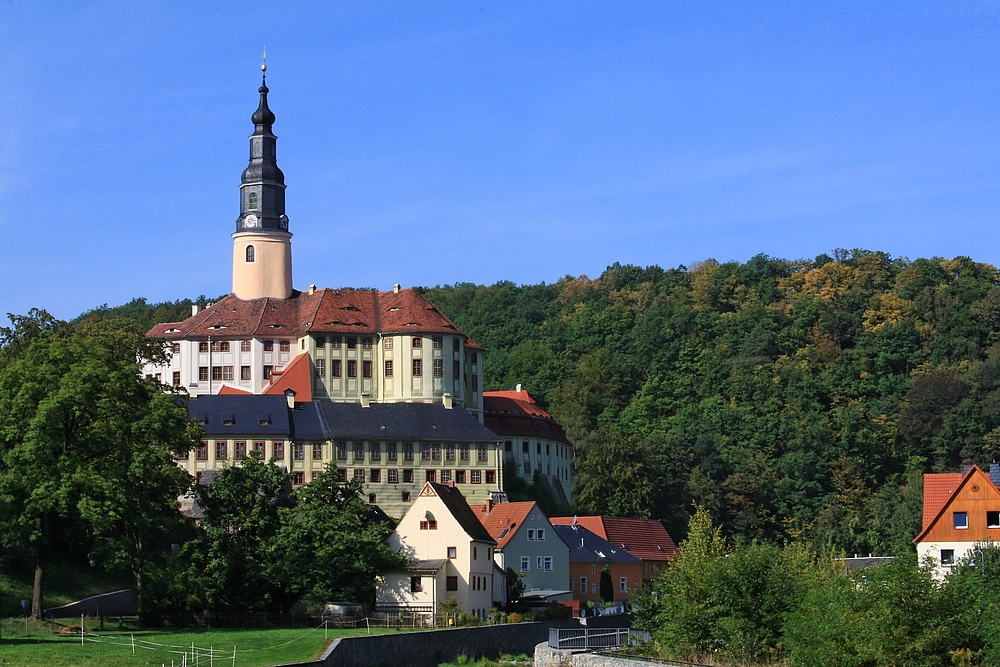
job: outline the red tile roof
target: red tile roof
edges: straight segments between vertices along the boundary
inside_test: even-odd
[[[286,389],[291,388],[295,393],[295,402],[309,402],[313,401],[312,386],[312,368],[308,353],[303,352],[295,357],[280,373],[274,373],[272,377],[272,383],[261,393],[267,395],[283,395]]]
[[[922,531],[928,528],[960,485],[963,478],[961,473],[924,474],[923,507]]]
[[[584,516],[582,517],[554,517],[549,520],[554,525],[572,525],[575,519],[577,523],[614,544],[621,547],[637,558],[648,561],[662,561],[675,557],[677,552],[676,544],[660,522],[652,519],[636,519],[602,516]]]
[[[524,521],[525,517],[529,515],[536,506],[535,501],[500,503],[493,505],[488,515],[486,511],[486,505],[480,505],[474,508],[480,521],[493,538],[497,541],[498,548],[502,549],[516,533]]]
[[[483,392],[484,424],[491,430],[499,435],[544,438],[572,446],[561,425],[539,406],[526,390]]]
[[[245,300],[229,295],[182,322],[157,324],[147,334],[168,339],[195,338],[299,337],[305,333],[375,334],[440,333],[464,334],[452,321],[413,288],[396,292],[320,289],[311,294],[295,291],[289,299],[265,298]],[[473,349],[483,349],[473,342],[466,342]]]
[[[252,392],[227,385],[223,385],[218,393],[225,395],[252,395]]]

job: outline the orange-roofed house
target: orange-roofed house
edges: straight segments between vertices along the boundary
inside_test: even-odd
[[[572,480],[573,446],[567,437],[563,428],[555,419],[539,406],[533,397],[521,385],[517,385],[515,390],[483,392],[484,425],[504,440],[505,459],[516,469],[518,475],[530,482],[534,481],[536,475],[550,488],[556,501],[568,508],[572,505],[571,484]]]
[[[503,572],[510,568],[517,572],[525,587],[522,599],[535,599],[541,601],[555,601],[572,599],[568,586],[570,549],[553,528],[547,517],[534,501],[506,503],[487,502],[476,507],[478,518],[497,543],[494,559]]]
[[[550,521],[555,525],[579,525],[627,552],[642,562],[642,577],[644,583],[650,583],[652,579],[665,571],[668,562],[676,556],[677,548],[674,541],[660,522],[652,519],[636,519],[604,516],[554,517]]]
[[[952,566],[964,558],[972,555],[977,545],[989,542],[1000,542],[1000,478],[1000,464],[993,463],[989,475],[974,465],[967,465],[964,473],[925,474],[924,479],[923,529],[914,540],[920,561],[933,563],[936,577],[943,580]]]

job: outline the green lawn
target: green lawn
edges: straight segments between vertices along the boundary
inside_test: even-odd
[[[164,630],[114,631],[89,635],[82,647],[79,636],[42,635],[25,637],[23,623],[13,631],[5,620],[0,645],[0,667],[155,667],[180,665],[186,652],[189,665],[224,667],[233,665],[233,650],[236,649],[236,667],[256,667],[316,659],[332,639],[343,636],[365,634],[366,630],[317,629],[217,630]],[[192,659],[192,644],[197,655]],[[213,659],[209,658],[209,650],[214,651]],[[132,637],[135,641],[135,654],[132,648]],[[29,626],[29,635],[36,629]],[[373,633],[386,631],[372,629]]]

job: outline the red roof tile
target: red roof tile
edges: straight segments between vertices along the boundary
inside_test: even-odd
[[[488,428],[499,435],[544,438],[560,442],[572,446],[561,425],[539,406],[526,390],[518,390],[483,392],[484,423]]]
[[[280,373],[274,373],[272,383],[261,393],[267,395],[282,395],[286,389],[291,388],[295,393],[295,402],[309,402],[313,401],[312,388],[312,369],[308,353],[303,352],[295,357]]]
[[[497,541],[497,546],[501,549],[507,544],[536,505],[535,501],[500,503],[493,505],[491,511],[487,515],[485,503],[474,508],[480,521],[493,538]]]
[[[677,552],[676,544],[660,522],[652,519],[637,519],[601,516],[584,516],[582,517],[554,517],[549,520],[553,525],[572,525],[575,519],[577,523],[614,544],[621,547],[637,558],[648,561],[666,560],[674,557]]]
[[[925,474],[924,477],[922,530],[928,528],[960,485],[963,478],[962,473],[941,473],[937,474]]]
[[[227,385],[223,385],[218,393],[225,395],[252,395],[252,391],[245,390]]]

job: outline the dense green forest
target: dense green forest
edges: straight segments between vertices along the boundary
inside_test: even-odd
[[[896,553],[909,550],[920,523],[922,473],[958,469],[964,457],[988,465],[1000,450],[1000,278],[995,267],[963,257],[908,260],[865,250],[841,250],[809,260],[783,260],[760,255],[745,263],[708,261],[678,269],[612,265],[598,279],[568,276],[554,284],[458,284],[421,290],[487,351],[484,374],[487,389],[511,388],[521,382],[566,428],[576,447],[576,511],[659,518],[681,539],[695,506],[704,506],[730,539],[775,541],[800,540],[853,553]],[[127,315],[146,325],[187,316],[192,301],[152,304],[138,299],[118,308],[103,307],[80,317],[90,319]]]
[[[740,540],[801,540],[854,553],[895,553],[908,550],[920,526],[922,473],[957,469],[965,457],[987,465],[1000,449],[1000,278],[995,267],[963,257],[908,260],[866,250],[839,251],[808,261],[755,257],[745,263],[708,261],[674,269],[612,265],[598,279],[568,277],[552,285],[463,284],[425,289],[424,293],[488,351],[484,373],[488,389],[509,388],[520,382],[565,426],[577,449],[576,500],[578,512],[610,512],[663,519],[672,533],[683,538],[693,507],[704,506],[727,536]]]

